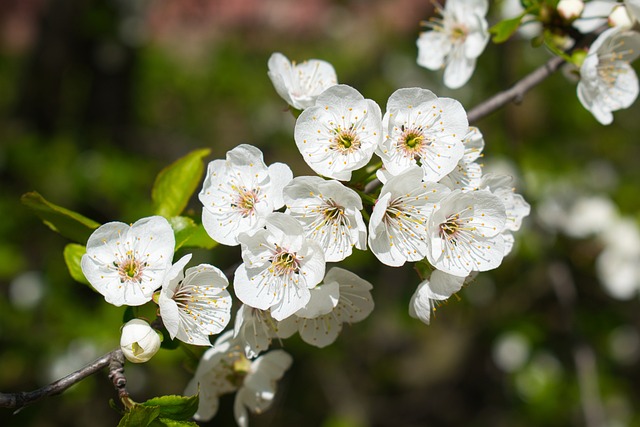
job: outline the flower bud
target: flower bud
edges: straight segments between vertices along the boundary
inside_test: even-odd
[[[160,349],[161,341],[159,335],[147,322],[141,319],[132,319],[123,326],[120,343],[121,349],[125,357],[130,361],[134,363],[142,363],[147,361]]]
[[[557,10],[561,17],[569,21],[576,19],[580,16],[584,8],[584,2],[581,0],[561,0],[557,6]]]
[[[615,7],[612,11],[608,18],[608,24],[612,27],[616,27],[631,28],[633,24],[632,19],[629,15],[627,9],[624,5],[620,4]]]

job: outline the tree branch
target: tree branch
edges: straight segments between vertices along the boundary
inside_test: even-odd
[[[24,407],[34,403],[46,397],[58,395],[62,393],[70,387],[87,377],[96,373],[108,366],[110,367],[110,377],[120,394],[126,383],[123,372],[124,357],[121,350],[117,349],[102,356],[90,364],[50,384],[33,391],[27,392],[5,393],[0,393],[0,407],[7,408],[13,408],[19,410]],[[121,375],[113,375],[116,371]],[[124,384],[121,382],[124,378]]]
[[[511,102],[520,103],[525,93],[543,81],[548,77],[559,69],[561,65],[565,63],[564,59],[556,55],[544,64],[520,80],[507,90],[500,92],[471,109],[468,113],[469,124],[477,121]]]

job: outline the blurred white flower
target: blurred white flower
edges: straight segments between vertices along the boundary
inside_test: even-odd
[[[637,98],[639,89],[637,76],[630,64],[640,53],[640,33],[632,31],[625,31],[619,28],[611,28],[602,33],[591,46],[587,55],[580,69],[580,81],[577,87],[578,98],[584,107],[591,112],[600,123],[607,125],[613,121],[612,112],[629,107]]]
[[[392,175],[398,175],[416,165],[422,166],[423,180],[437,181],[455,168],[464,153],[463,139],[468,129],[468,122],[465,110],[458,101],[448,98],[439,98],[429,90],[417,88],[403,88],[394,92],[388,100],[383,122],[383,128],[386,133],[385,139],[380,145],[376,152],[382,159],[385,169]]]
[[[159,334],[145,321],[141,319],[132,319],[123,326],[121,334],[120,347],[125,357],[130,361],[134,363],[142,363],[147,361],[156,354],[160,347],[161,343]]]
[[[624,0],[624,4],[630,17],[632,18],[632,20],[636,21],[640,20],[640,0]]]
[[[582,0],[560,0],[557,5],[558,12],[564,19],[568,20],[572,20],[578,18],[584,10],[585,5]]]
[[[107,302],[117,306],[125,305],[138,306],[150,301],[155,290],[161,286],[171,265],[175,246],[174,232],[166,219],[158,215],[138,220],[132,226],[119,222],[112,222],[104,224],[94,231],[87,241],[86,251],[81,260],[81,268],[86,278],[96,290],[104,296]]]
[[[563,227],[563,231],[568,235],[575,238],[583,238],[596,235],[607,230],[618,218],[617,208],[612,201],[608,198],[600,196],[590,196],[578,199],[571,207],[567,214]]]
[[[585,34],[593,31],[606,24],[609,16],[617,4],[617,0],[593,0],[586,3],[580,18],[575,20],[572,25],[582,33]]]
[[[268,74],[278,94],[290,105],[299,110],[303,110],[314,105],[317,97],[327,88],[337,84],[337,75],[332,65],[326,61],[315,59],[311,59],[298,64],[290,61],[287,57],[277,51],[270,56],[268,63]]]
[[[244,303],[252,307],[265,310],[270,308],[272,316],[277,320],[282,320],[292,315],[298,310],[306,305],[310,297],[309,290],[319,284],[325,273],[325,262],[323,250],[317,243],[306,238],[301,224],[291,216],[281,213],[273,213],[267,217],[264,228],[251,233],[242,233],[239,238],[241,245],[243,262],[235,272],[234,289],[237,297]]]
[[[361,199],[355,191],[334,180],[325,180],[316,176],[295,177],[284,189],[284,198],[287,209],[286,213],[297,219],[302,224],[306,237],[317,242],[323,248],[326,262],[339,262],[351,255],[353,246],[361,250],[366,250],[366,226],[360,212],[363,208]]]
[[[239,426],[248,427],[248,414],[247,409],[254,413],[260,413],[269,408],[275,396],[277,382],[292,363],[292,359],[290,355],[282,350],[274,350],[252,361],[247,359],[238,341],[232,339],[233,331],[227,331],[216,340],[214,347],[206,351],[200,361],[194,376],[185,389],[184,395],[194,395],[199,392],[199,405],[194,417],[197,421],[207,421],[212,419],[218,410],[220,396],[236,391],[234,406],[234,416]]]
[[[355,89],[346,85],[336,85],[329,88],[318,97],[314,106],[305,109],[297,119],[294,132],[295,142],[305,161],[317,174],[330,178],[346,181],[350,180],[352,171],[359,169],[368,163],[382,138],[382,116],[380,108],[374,101],[365,98]]]
[[[622,28],[629,29],[632,27],[634,19],[630,14],[626,6],[622,4],[617,4],[614,8],[608,18],[608,24],[613,27],[617,27]]]
[[[442,19],[435,18],[423,24],[433,30],[421,33],[417,41],[418,51],[417,64],[434,71],[444,67],[444,84],[451,89],[458,89],[467,82],[473,73],[477,59],[481,54],[486,46],[489,39],[488,25],[486,18],[488,7],[488,0],[447,0],[444,7],[436,6]]]
[[[609,295],[617,299],[627,300],[639,294],[640,288],[640,230],[634,220],[629,218],[618,218],[603,229],[599,236],[600,240],[605,244],[604,248],[596,260],[596,271],[600,281]]]
[[[298,317],[298,332],[305,343],[321,348],[329,345],[335,341],[342,329],[344,323],[354,323],[362,321],[373,311],[374,305],[371,293],[372,285],[352,272],[338,267],[334,267],[327,272],[322,284],[311,290],[311,299],[307,306],[295,313]]]
[[[183,268],[191,258],[191,254],[185,256],[175,263],[168,274],[163,285],[158,302],[162,321],[172,339],[177,338],[185,343],[197,345],[210,346],[209,336],[220,333],[230,321],[231,296],[225,289],[228,285],[228,280],[222,271],[212,265],[204,264],[190,268],[183,272]]]
[[[227,152],[226,160],[218,159],[209,163],[207,172],[199,198],[204,206],[202,217],[204,227],[213,240],[225,245],[235,246],[239,244],[238,234],[262,227],[266,216],[283,206],[282,189],[294,177],[287,164],[275,163],[267,167],[263,160],[262,152],[257,148],[250,145],[242,144]]]

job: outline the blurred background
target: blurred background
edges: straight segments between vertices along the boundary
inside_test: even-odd
[[[195,148],[209,147],[214,160],[242,142],[261,147],[267,163],[287,162],[297,175],[312,174],[293,145],[294,120],[266,77],[268,57],[278,50],[293,60],[324,59],[333,64],[340,80],[385,107],[388,96],[397,88],[419,86],[458,100],[468,109],[546,61],[551,55],[518,36],[504,45],[488,45],[469,84],[454,92],[443,87],[441,74],[417,67],[415,39],[434,8],[428,0],[181,0],[0,0],[0,392],[31,391],[71,372],[118,346],[124,309],[105,304],[101,296],[70,279],[61,252],[68,241],[48,229],[19,199],[23,193],[36,190],[49,200],[98,221],[134,221],[152,213],[150,191],[155,175],[165,166]],[[376,309],[366,321],[345,328],[335,344],[322,350],[307,346],[297,336],[282,343],[295,362],[281,382],[273,408],[250,421],[251,426],[640,426],[640,305],[638,298],[640,257],[633,241],[640,208],[640,124],[637,104],[616,114],[612,126],[601,126],[577,101],[574,83],[559,72],[528,94],[519,105],[510,105],[477,123],[485,137],[484,169],[514,175],[516,188],[532,204],[532,213],[516,237],[516,248],[497,270],[483,274],[438,309],[430,327],[408,316],[408,302],[420,280],[410,266],[396,269],[380,265],[371,254],[358,251],[342,265],[372,282]],[[117,396],[105,373],[92,376],[61,395],[38,403],[15,414],[0,409],[2,426],[116,426],[120,416],[107,403]],[[145,365],[126,365],[130,393],[137,402],[159,394],[182,394],[194,366],[182,351],[162,351]],[[221,247],[195,253],[194,262],[209,262],[225,270],[239,259],[238,248]],[[208,425],[233,425],[233,396],[224,396],[217,416]],[[500,2],[491,2],[490,24],[502,18]],[[624,247],[606,258],[601,255],[616,241]],[[198,218],[200,205],[194,197],[190,212]],[[629,225],[622,233],[615,225]]]

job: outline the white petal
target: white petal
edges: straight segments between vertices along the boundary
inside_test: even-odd
[[[337,282],[331,282],[317,286],[310,291],[311,297],[307,305],[295,313],[299,317],[311,319],[331,312],[338,303],[339,299],[339,287]]]
[[[437,70],[443,67],[445,62],[445,58],[453,47],[447,35],[439,31],[429,31],[421,33],[417,41],[418,53],[417,64],[431,70]]]

